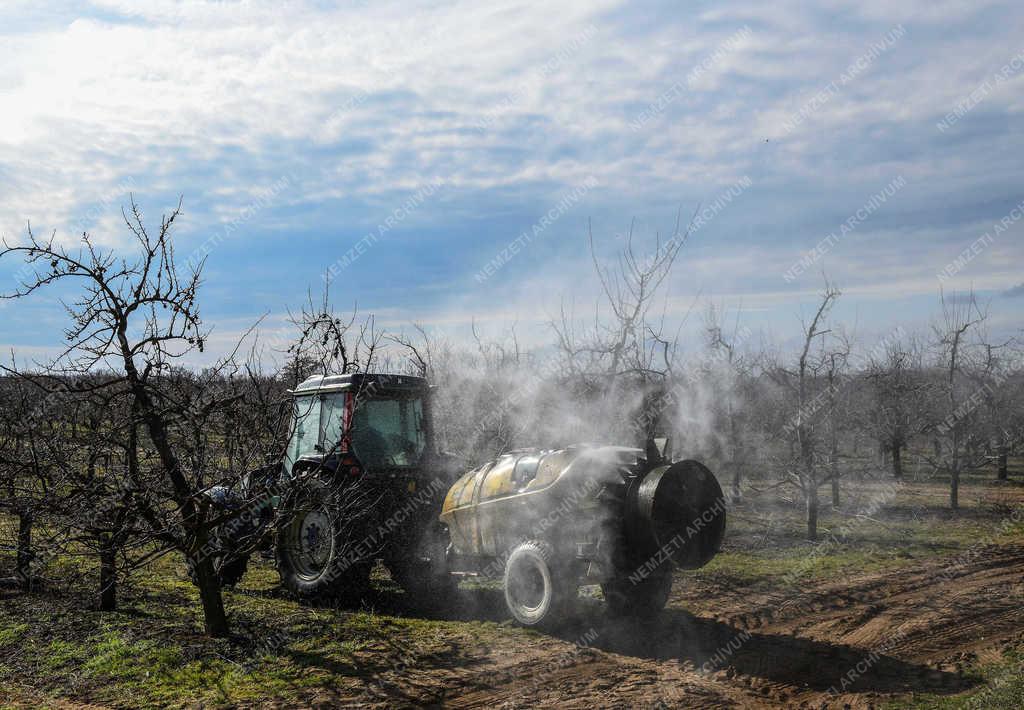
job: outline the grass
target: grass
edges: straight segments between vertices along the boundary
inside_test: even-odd
[[[885,492],[891,489],[887,483],[857,484],[858,497],[844,499],[838,511],[822,504],[818,542],[808,541],[800,502],[771,500],[767,495],[754,496],[730,511],[727,536],[721,553],[697,573],[696,577],[759,587],[776,587],[781,584],[897,569],[914,560],[960,553],[985,540],[998,543],[1024,534],[1024,523],[1000,531],[999,522],[1024,501],[1024,485],[1017,483],[999,483],[979,477],[963,484],[960,512],[954,513],[947,508],[948,489],[943,484],[931,482],[908,482],[890,499]],[[884,501],[883,507],[866,515],[873,501]]]
[[[888,704],[888,708],[909,708],[917,710],[985,710],[992,708],[1024,708],[1024,649],[1019,647],[1007,653],[1005,659],[1001,662],[984,664],[971,669],[984,682],[975,689],[967,693],[955,696],[945,696],[915,693],[910,696]]]
[[[212,640],[202,635],[197,595],[172,560],[167,559],[125,591],[119,612],[103,613],[88,610],[88,599],[69,592],[56,598],[42,595],[17,595],[0,604],[0,708],[6,704],[43,705],[65,698],[117,707],[159,706],[164,707],[224,707],[269,699],[301,704],[321,691],[349,688],[351,693],[380,701],[388,696],[388,683],[408,668],[446,665],[460,655],[462,646],[498,646],[509,633],[530,633],[485,621],[448,621],[355,610],[302,606],[273,592],[277,576],[267,564],[257,565],[239,590],[225,593],[236,635],[229,640]]]
[[[88,590],[74,588],[27,595],[0,591],[0,707],[55,706],[68,699],[114,707],[225,707],[271,701],[283,706],[312,704],[326,697],[392,704],[398,679],[419,673],[446,673],[481,666],[495,653],[511,652],[517,642],[536,637],[534,632],[516,628],[503,621],[504,611],[488,605],[497,595],[484,584],[463,591],[482,605],[454,619],[411,609],[386,578],[376,580],[380,592],[367,609],[353,610],[300,605],[278,593],[276,573],[268,562],[255,561],[239,589],[224,594],[235,636],[223,641],[204,637],[197,595],[177,559],[164,558],[122,588],[120,611],[109,613],[92,612]],[[964,482],[962,511],[955,515],[945,509],[947,487],[937,482],[908,483],[884,509],[866,518],[856,517],[876,489],[866,484],[837,511],[823,505],[820,527],[824,542],[806,542],[800,504],[777,500],[775,491],[750,498],[731,512],[724,551],[695,575],[699,581],[756,589],[874,571],[896,569],[928,557],[957,554],[993,537],[1001,519],[1024,500],[1024,485],[993,483],[988,476]],[[1000,660],[970,667],[989,684],[962,696],[913,696],[905,701],[923,707],[1022,707],[1024,692],[1019,648]],[[1019,525],[1001,536],[1021,538],[1024,529]],[[81,566],[83,559],[61,560],[62,565]],[[10,556],[0,558],[0,569],[11,566]],[[828,542],[830,533],[837,533],[837,542]]]

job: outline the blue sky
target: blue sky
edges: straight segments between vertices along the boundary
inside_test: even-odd
[[[331,292],[340,308],[354,303],[394,327],[414,321],[458,335],[474,320],[498,334],[515,322],[527,338],[546,339],[543,323],[565,300],[588,305],[598,292],[586,248],[588,219],[603,257],[612,257],[633,217],[639,242],[670,234],[678,211],[710,214],[685,248],[669,288],[668,312],[679,318],[699,299],[742,311],[743,322],[783,340],[794,336],[800,313],[811,308],[824,271],[845,291],[835,316],[857,326],[866,341],[897,326],[925,330],[938,302],[939,288],[974,288],[990,304],[992,329],[1017,330],[1023,298],[1021,204],[1024,199],[1024,6],[1014,2],[648,2],[259,2],[35,2],[13,0],[0,9],[0,235],[23,239],[26,224],[69,240],[84,228],[112,249],[129,244],[118,213],[130,189],[153,222],[183,195],[185,215],[177,234],[179,253],[209,251],[202,304],[221,344],[266,312],[269,329],[361,241],[366,248],[346,267],[336,268]],[[64,313],[43,298],[0,308],[0,344],[27,355],[58,342]],[[506,263],[499,253],[547,215],[555,215]],[[981,245],[948,278],[937,277],[971,244]],[[792,266],[822,243],[826,247],[793,279]],[[482,283],[474,277],[496,257],[501,267]],[[3,263],[0,278],[11,284],[17,264]],[[896,180],[884,202],[864,207]]]

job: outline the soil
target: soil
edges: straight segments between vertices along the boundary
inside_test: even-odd
[[[1024,639],[1024,546],[987,546],[966,555],[914,564],[896,572],[870,574],[806,586],[793,593],[716,588],[712,582],[688,584],[684,575],[678,575],[667,610],[654,621],[645,624],[609,619],[598,599],[582,599],[578,617],[556,634],[516,633],[501,647],[465,640],[449,657],[413,664],[399,672],[329,691],[320,689],[304,700],[314,706],[442,706],[456,708],[587,708],[880,707],[911,692],[954,694],[969,690],[980,682],[964,669],[971,664],[1000,660],[1003,649]],[[481,607],[493,606],[498,619],[500,602],[482,591],[477,601]]]

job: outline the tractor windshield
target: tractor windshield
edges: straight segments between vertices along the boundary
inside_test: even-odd
[[[315,396],[305,396],[296,398],[294,405],[290,430],[290,438],[285,458],[285,466],[289,475],[296,460],[303,456],[315,453],[319,447],[319,436],[322,402],[320,398]]]
[[[426,445],[426,434],[424,430],[422,399],[416,398],[400,398],[377,397],[356,402],[351,430],[352,449],[363,465],[369,467],[412,466],[417,465]]]

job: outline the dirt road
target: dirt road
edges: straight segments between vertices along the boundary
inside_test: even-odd
[[[440,659],[430,668],[419,666],[373,688],[376,700],[388,705],[430,703],[456,708],[535,707],[548,705],[572,708],[627,707],[871,707],[913,691],[950,694],[970,689],[975,682],[961,673],[966,659],[997,660],[1004,646],[1024,636],[1024,546],[982,548],[972,555],[929,561],[894,573],[839,579],[791,594],[685,587],[678,579],[668,610],[655,622],[645,626],[608,620],[599,602],[585,603],[578,621],[557,636],[520,634],[503,649],[465,644],[456,658]],[[695,616],[686,607],[711,609]],[[351,703],[351,686],[343,693]],[[309,701],[330,701],[322,695]]]

